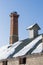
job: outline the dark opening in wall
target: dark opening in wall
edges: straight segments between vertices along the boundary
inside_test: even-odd
[[[7,61],[3,61],[3,65],[7,65]]]
[[[19,61],[20,64],[26,64],[26,58],[20,58]]]

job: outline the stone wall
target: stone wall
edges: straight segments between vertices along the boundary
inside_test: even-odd
[[[29,57],[27,57],[26,64],[27,65],[43,65],[43,55],[38,55],[40,56],[36,55],[35,56]]]
[[[8,60],[8,61],[7,65],[19,65],[19,60],[17,59],[12,59]]]
[[[2,61],[1,60],[0,65],[3,65]]]
[[[18,58],[11,58],[11,59],[7,59],[7,65],[43,65],[43,54],[32,54],[32,55],[28,55],[28,56],[22,56],[22,57],[18,57]],[[26,57],[26,64],[20,64],[19,59],[22,58]],[[4,60],[0,61],[0,65],[3,65],[3,63],[2,63]],[[6,60],[5,60],[6,61]]]

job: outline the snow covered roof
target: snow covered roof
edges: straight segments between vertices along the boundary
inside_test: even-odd
[[[32,25],[28,27],[27,26],[27,31],[29,29],[33,29],[35,26],[39,31],[40,28],[38,24],[37,23]]]
[[[40,35],[34,39],[27,39],[19,41],[10,46],[11,45],[7,45],[0,48],[0,60],[9,58],[21,56],[30,54],[37,53],[41,53],[43,49],[42,48],[42,35]]]

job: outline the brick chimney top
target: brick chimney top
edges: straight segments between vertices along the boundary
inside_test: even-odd
[[[14,13],[13,11],[10,15],[11,17],[14,16],[18,17],[19,16],[16,11]]]
[[[15,12],[10,13],[12,14],[17,14],[16,10]]]

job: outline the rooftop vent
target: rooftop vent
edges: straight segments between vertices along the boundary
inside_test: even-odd
[[[34,38],[38,36],[38,30],[40,30],[40,28],[38,24],[36,24],[38,23],[34,24],[27,28],[28,31],[29,29],[29,38]]]

